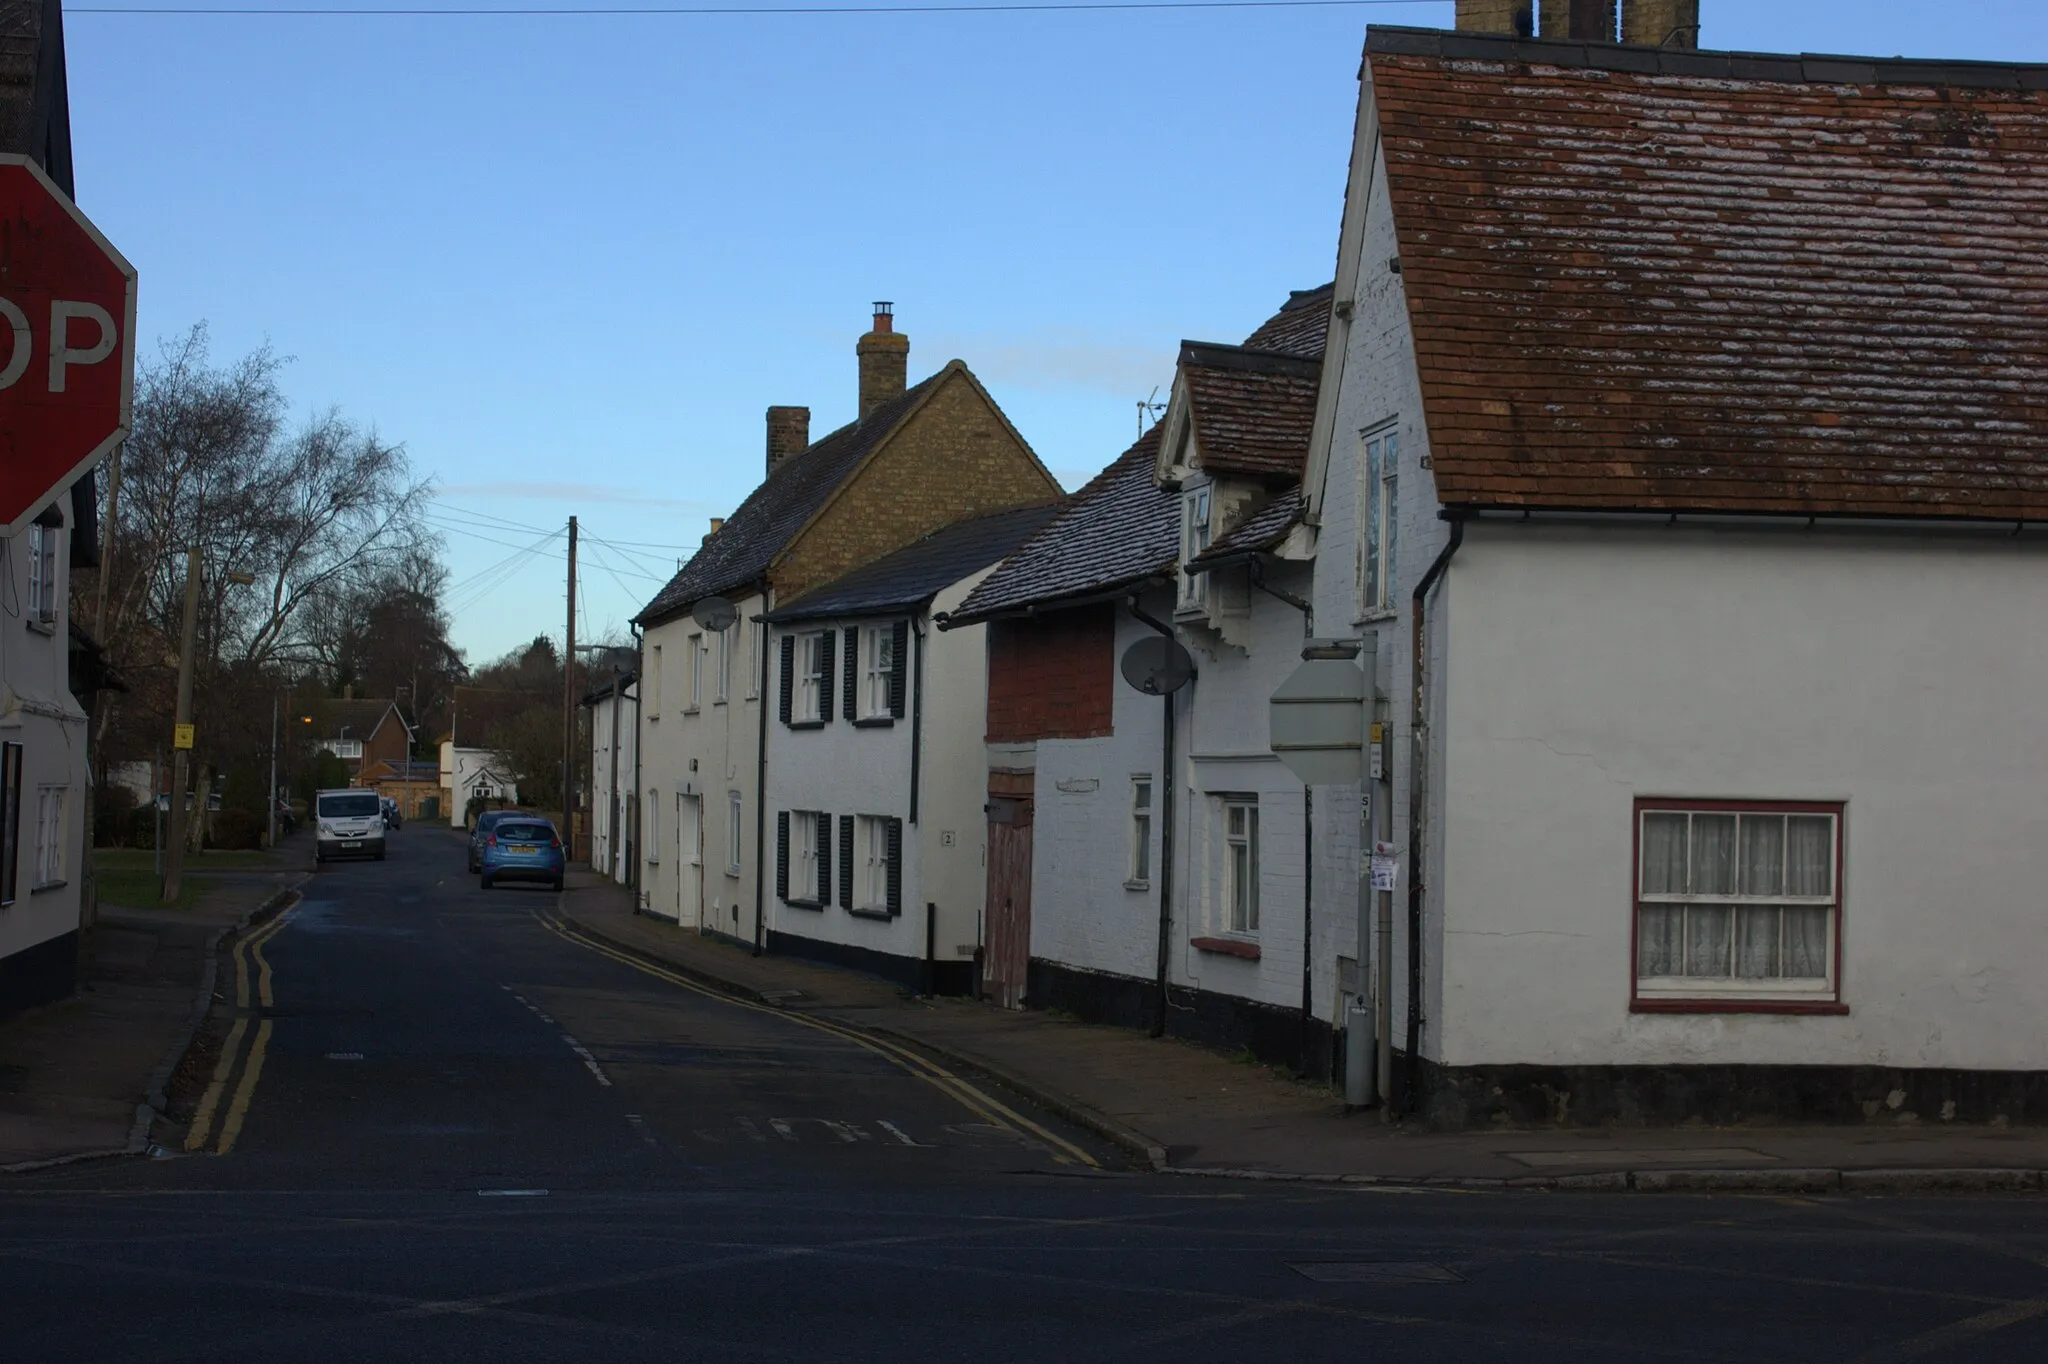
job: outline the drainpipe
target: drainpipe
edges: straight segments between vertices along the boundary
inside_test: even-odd
[[[923,632],[914,616],[910,622],[912,658],[911,677],[911,762],[908,822],[913,827],[918,825],[921,757],[922,705]]]
[[[1444,573],[1463,540],[1463,519],[1451,519],[1450,538],[1413,591],[1411,612],[1413,707],[1411,721],[1412,750],[1410,776],[1408,951],[1407,1063],[1403,1108],[1411,1115],[1418,1111],[1421,1079],[1420,1043],[1422,970],[1422,928],[1425,888],[1422,877],[1426,787],[1425,774],[1428,759],[1425,657],[1425,598]]]
[[[755,914],[752,955],[758,957],[764,952],[764,923],[766,875],[765,860],[768,713],[771,705],[769,688],[771,644],[771,632],[764,627],[758,634],[760,677],[757,692],[759,719],[757,747],[756,811]]]
[[[1310,1029],[1313,1012],[1313,946],[1312,942],[1313,904],[1313,787],[1304,781],[1303,852],[1303,925],[1302,992],[1298,1026],[1299,1071],[1305,1077],[1311,1073]],[[1308,601],[1265,583],[1262,562],[1254,558],[1251,564],[1250,582],[1258,589],[1303,613],[1304,640],[1313,640],[1313,607]]]
[[[644,738],[639,707],[641,679],[644,675],[645,662],[641,628],[632,624],[636,658],[634,690],[635,717],[634,726],[635,750],[635,763],[633,777],[632,797],[637,802],[641,779],[641,756],[644,749]],[[638,893],[642,879],[639,856],[642,851],[636,831],[633,841],[636,857],[628,866],[629,887],[634,891],[636,910],[638,903]]]
[[[1157,1038],[1165,1034],[1168,1014],[1168,975],[1170,956],[1173,861],[1173,840],[1176,804],[1174,692],[1163,696],[1163,751],[1160,789],[1162,793],[1159,876],[1160,880],[1156,981],[1158,1009],[1150,1035]],[[1126,601],[1133,618],[1169,639],[1175,638],[1173,629],[1143,611],[1135,594]]]

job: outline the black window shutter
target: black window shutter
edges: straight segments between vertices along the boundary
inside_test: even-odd
[[[887,908],[892,915],[901,914],[902,848],[902,819],[889,818],[886,823],[888,861],[887,874]]]
[[[839,905],[850,909],[854,904],[854,862],[855,818],[849,814],[839,818],[839,877]]]
[[[859,718],[859,686],[860,682],[859,631],[857,627],[848,627],[844,632],[845,661],[844,676],[843,714],[850,720]]]
[[[908,642],[909,630],[907,621],[898,621],[893,625],[892,672],[889,686],[890,714],[896,718],[903,718],[905,713]]]
[[[791,722],[792,716],[794,672],[794,637],[785,635],[781,641],[780,672],[781,676],[780,719],[786,725]]]
[[[817,840],[817,867],[818,885],[816,891],[819,904],[830,904],[832,899],[832,816],[823,812],[816,814]]]
[[[777,814],[777,857],[776,888],[778,898],[787,901],[789,897],[789,850],[790,846],[789,813],[784,811]]]
[[[836,635],[832,630],[824,630],[818,636],[819,659],[818,680],[820,719],[828,723],[833,717],[833,681],[836,675],[834,646]]]

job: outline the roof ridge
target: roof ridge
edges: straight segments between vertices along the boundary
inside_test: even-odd
[[[1264,373],[1274,373],[1320,378],[1322,360],[1283,350],[1239,344],[1182,340],[1180,361],[1209,368],[1230,369]]]

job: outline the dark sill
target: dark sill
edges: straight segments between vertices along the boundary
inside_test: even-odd
[[[895,914],[885,909],[863,908],[848,907],[846,912],[856,917],[885,921],[895,918]]]
[[[896,721],[890,716],[877,716],[858,719],[853,722],[856,728],[891,728]]]
[[[822,901],[808,899],[785,899],[784,903],[789,907],[814,911],[821,911],[826,907]]]
[[[1633,1000],[1630,1007],[1632,1013],[1673,1014],[1763,1014],[1786,1015],[1848,1015],[1851,1011],[1847,1004],[1836,1001],[1743,1000],[1706,999],[1696,1000],[1655,998]]]
[[[30,618],[25,623],[28,630],[47,636],[54,636],[55,630],[55,625],[53,621],[34,618]]]
[[[700,707],[694,706],[687,706],[682,709],[681,714],[685,716],[692,716],[700,713]]]
[[[1190,940],[1192,946],[1201,951],[1238,957],[1249,960],[1260,960],[1262,955],[1260,945],[1234,939],[1206,937],[1195,937]]]
[[[61,879],[32,886],[29,892],[32,896],[64,888],[69,882]]]
[[[810,720],[793,720],[786,722],[788,728],[795,730],[804,730],[821,729],[825,727],[826,721],[818,719]]]

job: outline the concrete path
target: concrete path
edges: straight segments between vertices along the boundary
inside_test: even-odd
[[[747,949],[635,911],[632,894],[586,871],[572,873],[562,900],[564,917],[581,931],[720,987],[914,1042],[954,1063],[984,1072],[1057,1112],[1176,1172],[1245,1177],[1610,1189],[1744,1189],[1788,1192],[2031,1189],[2048,1187],[2048,1129],[1908,1123],[1882,1118],[1863,1126],[1514,1129],[1445,1133],[1388,1125],[1372,1113],[1348,1114],[1331,1089],[1187,1043],[1035,1012],[1005,1012],[974,1001],[916,998],[886,981],[782,957],[754,956]]]

